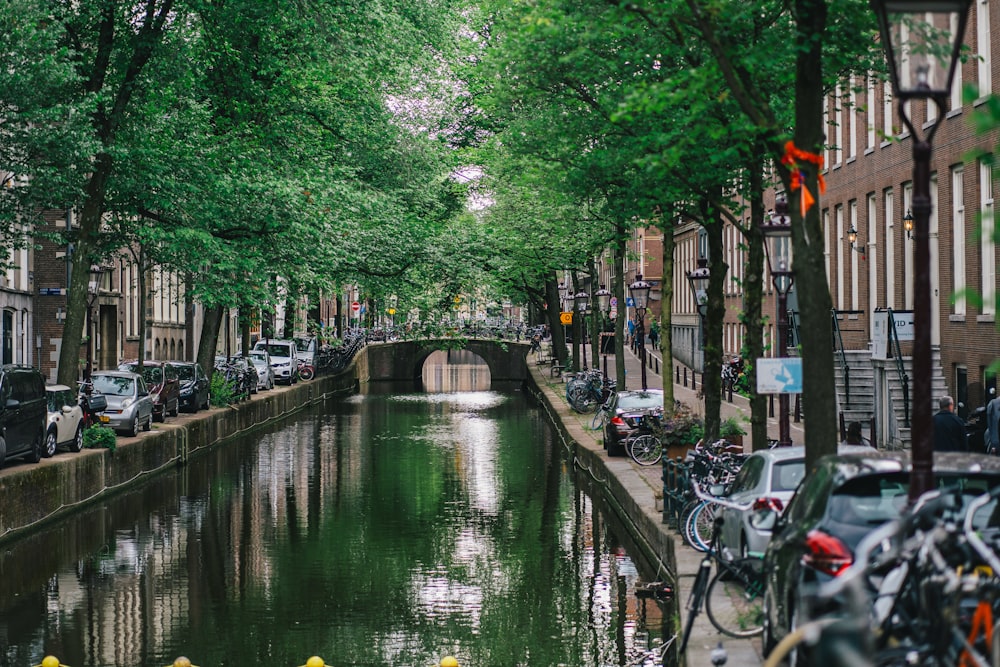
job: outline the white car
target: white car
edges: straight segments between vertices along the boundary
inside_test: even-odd
[[[73,452],[80,452],[83,447],[83,427],[84,415],[83,410],[79,404],[77,392],[64,385],[48,385],[46,391],[48,410],[48,419],[43,450],[44,457],[52,457],[56,452],[58,447],[65,445]]]
[[[271,366],[271,360],[267,350],[253,350],[249,352],[249,360],[257,370],[258,378],[258,390],[269,390],[273,388],[275,383],[274,371]]]
[[[275,382],[291,385],[298,382],[298,356],[295,341],[271,339],[270,340],[258,340],[253,349],[255,351],[266,351],[270,357],[270,365],[273,370]]]

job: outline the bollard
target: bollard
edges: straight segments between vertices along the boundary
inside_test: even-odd
[[[688,386],[688,371],[687,367],[684,368],[683,381],[683,385],[686,389]]]
[[[769,417],[772,418],[775,416],[774,407],[774,396],[772,393],[769,397],[769,407],[768,409],[769,413]]]
[[[799,423],[801,420],[801,394],[796,394],[795,400],[794,421],[795,423]]]
[[[680,384],[680,367],[676,365],[675,369],[676,373],[676,378],[675,382],[676,384]]]
[[[654,357],[655,366],[654,371],[656,374],[660,374],[660,363],[659,359]]]

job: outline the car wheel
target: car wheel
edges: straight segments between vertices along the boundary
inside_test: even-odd
[[[128,431],[128,435],[131,437],[137,436],[140,429],[140,421],[137,413],[133,418],[132,422]]]
[[[82,423],[78,425],[74,438],[71,442],[70,446],[70,451],[76,453],[82,451],[83,447],[83,425]]]
[[[179,398],[174,404],[174,408],[171,413],[171,415],[175,418],[179,416]]]
[[[52,457],[57,452],[57,433],[55,428],[51,428],[46,432],[42,454],[43,457],[48,458]]]
[[[33,441],[31,449],[28,456],[28,461],[32,463],[38,463],[43,456],[44,445],[46,437],[44,429],[40,429]]]
[[[762,649],[764,657],[767,658],[773,651],[777,644],[771,629],[770,619],[771,615],[769,607],[767,594],[765,594],[763,606],[763,618]]]
[[[153,421],[165,422],[166,415],[166,411],[165,407],[158,417],[154,409],[151,417]]]

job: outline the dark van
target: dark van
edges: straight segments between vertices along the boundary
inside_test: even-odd
[[[25,457],[31,462],[36,463],[42,458],[47,421],[47,401],[44,378],[38,370],[27,366],[5,365],[0,367],[0,466],[9,458]]]

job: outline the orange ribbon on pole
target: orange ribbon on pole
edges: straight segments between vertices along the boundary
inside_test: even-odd
[[[800,213],[804,217],[816,200],[806,186],[806,180],[799,163],[807,163],[816,165],[819,191],[825,194],[825,180],[821,172],[824,162],[823,156],[798,149],[791,140],[785,143],[785,152],[780,162],[789,167],[791,172],[790,190],[801,190],[800,199]]]

